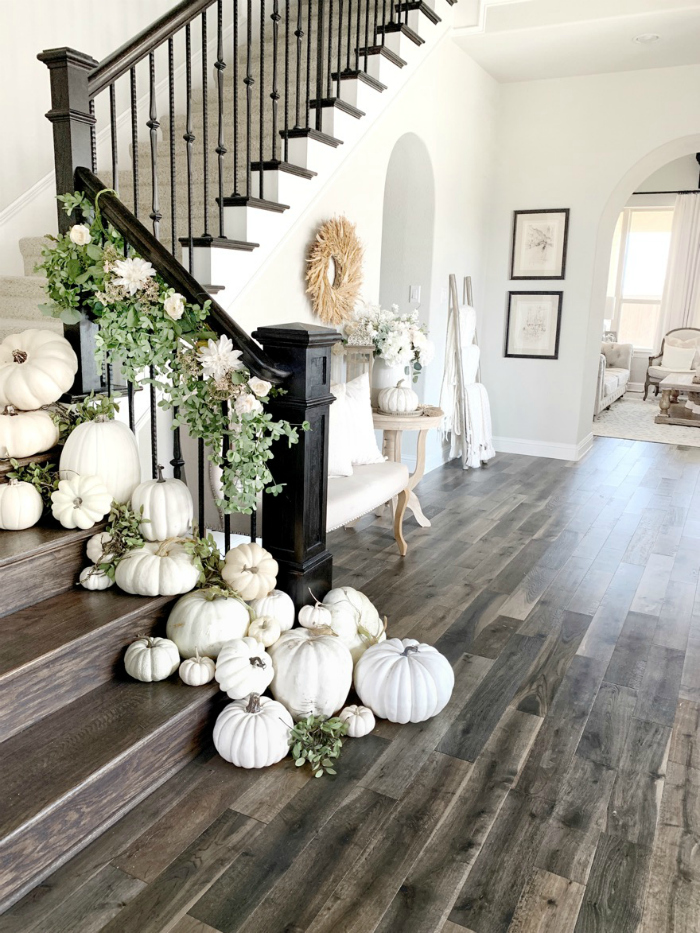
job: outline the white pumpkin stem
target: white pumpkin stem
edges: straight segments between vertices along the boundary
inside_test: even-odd
[[[246,712],[254,714],[261,712],[260,695],[253,693],[249,695],[248,703],[246,708]]]
[[[147,635],[138,635],[136,641],[145,640],[147,643],[147,647],[150,649],[154,648],[156,645],[155,639],[151,636]]]
[[[20,364],[26,362],[28,355],[26,351],[18,349],[12,350],[12,357],[14,362]]]
[[[320,607],[324,604],[320,601],[318,599],[310,588],[307,589],[314,600],[317,607]]]
[[[307,630],[313,638],[324,636],[333,636],[338,637],[336,632],[332,628],[331,626],[327,626],[317,626],[313,628]]]
[[[13,477],[8,480],[8,484],[11,486],[15,486],[19,485],[19,481],[18,479]]]
[[[8,416],[17,416],[19,413],[16,408],[12,405],[7,405],[5,408],[3,413]]]
[[[419,648],[419,645],[409,645],[404,648],[402,655],[404,656],[408,656],[410,652],[418,652]]]
[[[157,465],[157,477],[156,482],[159,484],[164,484],[166,481],[163,476],[163,465]]]
[[[264,669],[266,665],[264,661],[261,657],[257,656],[250,657],[250,662],[251,666],[260,668]]]
[[[99,414],[93,419],[97,423],[105,423],[111,420],[107,415],[103,414]]]
[[[182,542],[186,540],[185,538],[179,536],[175,536],[166,539],[160,543],[159,549],[155,552],[155,556],[164,557],[168,555],[170,549],[173,544]]]

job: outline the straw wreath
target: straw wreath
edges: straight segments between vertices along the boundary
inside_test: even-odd
[[[311,297],[314,311],[325,324],[337,325],[351,318],[362,284],[363,247],[356,234],[355,225],[342,216],[331,219],[322,225],[311,248],[306,270],[307,292]],[[333,282],[327,277],[330,258],[335,262],[335,276]]]

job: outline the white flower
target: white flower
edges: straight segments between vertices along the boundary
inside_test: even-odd
[[[421,350],[420,354],[421,364],[428,364],[433,360],[435,352],[435,348],[433,342],[426,339],[425,347]]]
[[[247,394],[237,397],[235,404],[235,410],[239,415],[250,414],[256,414],[262,411],[263,409],[262,403],[252,394]]]
[[[167,298],[164,303],[164,309],[166,314],[173,320],[178,320],[183,316],[185,308],[185,302],[183,296],[178,293],[174,293]]]
[[[250,388],[256,396],[261,397],[267,396],[271,388],[271,383],[257,377],[251,377],[248,382]]]
[[[90,243],[92,238],[88,226],[81,224],[76,224],[70,228],[69,235],[72,242],[77,245],[84,246]]]
[[[115,280],[114,284],[123,287],[130,295],[134,295],[139,290],[145,286],[149,278],[155,276],[155,270],[150,263],[140,258],[129,258],[124,260],[119,260],[114,263],[114,272],[119,276]]]
[[[241,351],[234,350],[232,340],[225,335],[221,335],[218,341],[208,340],[206,347],[200,349],[197,355],[198,361],[202,366],[204,378],[222,379],[229,372],[243,369],[243,365],[240,361]]]

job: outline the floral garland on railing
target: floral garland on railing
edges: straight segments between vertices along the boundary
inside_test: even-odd
[[[166,283],[150,263],[137,256],[112,225],[104,225],[99,210],[99,194],[95,206],[81,192],[58,196],[68,214],[79,210],[85,223],[77,224],[42,250],[43,261],[37,269],[47,277],[45,289],[50,301],[40,307],[43,312],[68,324],[80,321],[83,311],[100,326],[96,337],[98,366],[105,361],[118,363],[126,379],[154,384],[161,396],[159,406],[174,410],[174,425],[184,425],[192,437],[201,438],[210,451],[209,459],[222,468],[222,497],[216,503],[223,511],[250,513],[256,506],[258,494],[264,490],[277,495],[283,488],[275,482],[270,469],[271,443],[286,435],[290,444],[298,442],[298,429],[286,421],[276,421],[264,409],[270,397],[282,391],[247,371],[229,336],[215,334],[207,324],[210,301],[201,306],[191,304]],[[226,460],[221,447],[225,436],[230,438]],[[149,367],[153,367],[153,378],[142,378]]]

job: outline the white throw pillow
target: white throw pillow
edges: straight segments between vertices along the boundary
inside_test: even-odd
[[[687,348],[668,346],[665,345],[662,361],[662,366],[666,369],[676,372],[690,372],[696,352],[695,348]]]
[[[369,375],[365,373],[345,384],[345,393],[352,432],[351,456],[353,465],[363,465],[383,462],[384,458],[377,445],[374,429],[370,393]],[[332,386],[331,391],[335,392]]]
[[[681,347],[686,348],[695,347],[695,355],[690,368],[694,370],[700,367],[700,336],[691,338],[684,340],[670,336],[666,336],[664,342],[664,348],[669,347]]]
[[[341,384],[331,386],[331,391],[336,400],[330,405],[328,473],[329,477],[347,477],[353,474],[351,450],[353,429],[346,396],[345,385]]]

